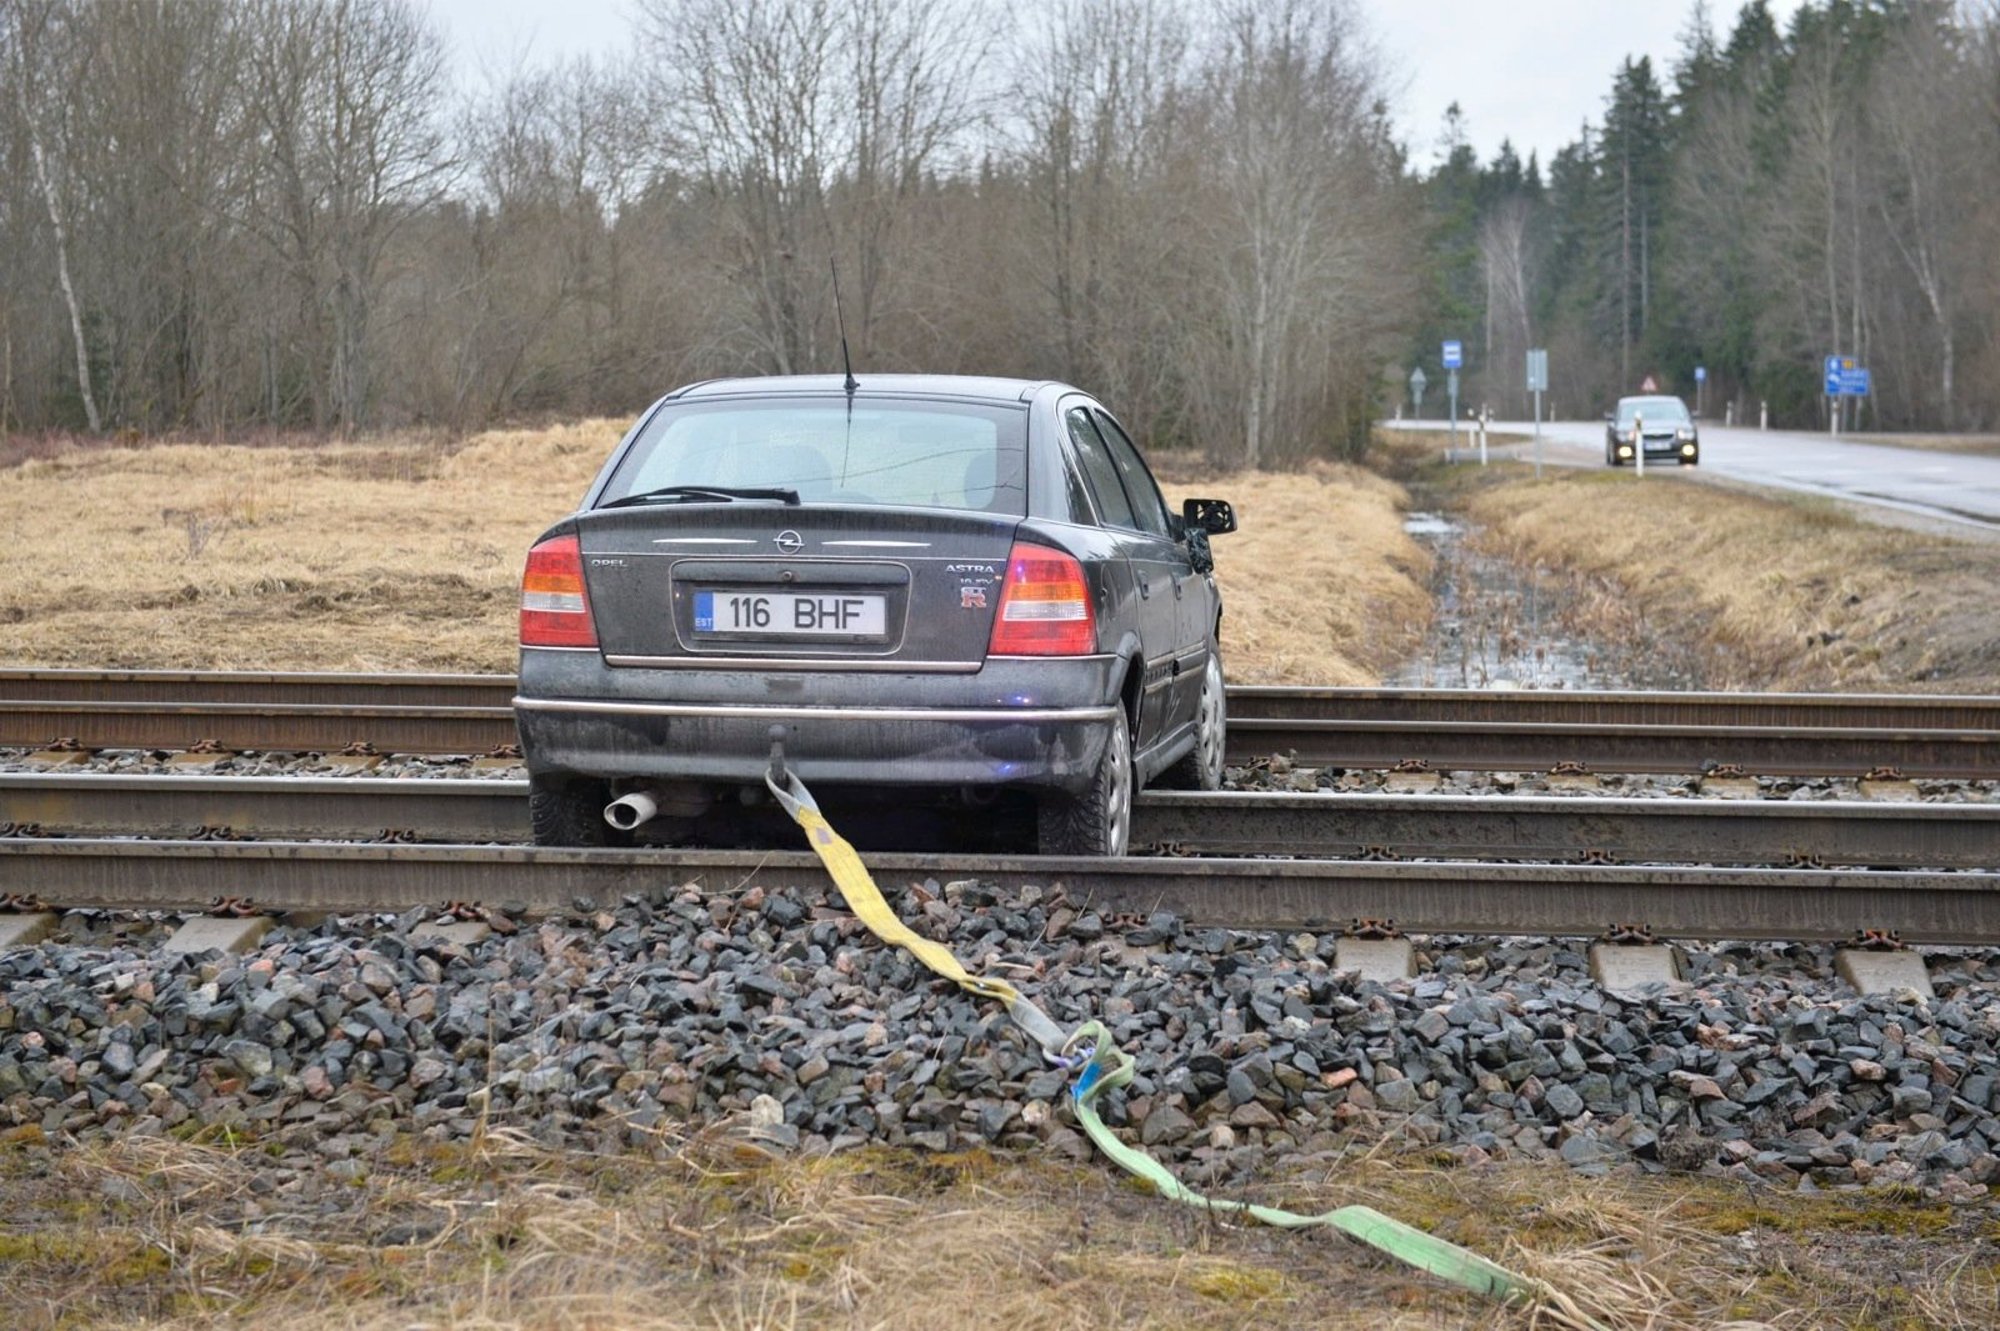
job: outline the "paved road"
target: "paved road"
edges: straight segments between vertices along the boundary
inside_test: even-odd
[[[1701,426],[1701,472],[1744,482],[1812,493],[1859,504],[1890,508],[1925,518],[2000,533],[2000,458],[1836,440],[1824,434]],[[1604,466],[1602,421],[1544,422],[1541,427],[1546,461],[1556,465]],[[1534,427],[1528,422],[1492,423],[1495,432],[1530,434]],[[1442,422],[1394,422],[1392,428],[1440,429]],[[1649,466],[1648,471],[1676,472],[1681,468]],[[1524,448],[1508,451],[1528,457]]]

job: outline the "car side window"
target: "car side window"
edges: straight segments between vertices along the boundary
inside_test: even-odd
[[[1097,501],[1098,511],[1109,525],[1132,530],[1140,528],[1119,477],[1118,469],[1097,429],[1084,409],[1077,407],[1066,413],[1066,424],[1084,470],[1087,482]]]
[[[1093,416],[1117,466],[1140,528],[1154,535],[1171,538],[1165,505],[1158,487],[1130,439],[1107,413],[1093,412]]]
[[[1098,519],[1075,450],[1069,446],[1057,449],[1060,459],[1070,520],[1081,525],[1096,526]]]

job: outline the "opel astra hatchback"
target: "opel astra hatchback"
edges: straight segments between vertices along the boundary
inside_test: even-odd
[[[1172,514],[1130,436],[1094,398],[1065,384],[932,376],[729,379],[680,389],[650,407],[606,462],[577,511],[548,530],[529,552],[521,595],[518,717],[537,843],[575,846],[695,837],[761,798],[774,737],[782,740],[788,764],[822,796],[848,791],[923,809],[990,809],[1003,797],[1032,820],[1043,852],[1116,856],[1127,849],[1133,792],[1151,780],[1213,790],[1222,778],[1225,714],[1217,595],[1207,537],[1235,529],[1229,504],[1192,499]]]

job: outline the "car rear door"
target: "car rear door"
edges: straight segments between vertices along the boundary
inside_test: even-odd
[[[1172,543],[1165,533],[1162,515],[1148,513],[1134,503],[1117,460],[1089,403],[1073,398],[1063,404],[1064,425],[1104,527],[1114,534],[1135,593],[1126,603],[1134,608],[1132,625],[1141,640],[1142,691],[1134,748],[1143,751],[1164,738],[1179,718],[1173,695],[1179,632],[1174,597],[1174,567]],[[1149,521],[1162,528],[1157,532],[1147,529]]]
[[[1156,482],[1129,436],[1109,413],[1098,408],[1094,414],[1124,482],[1141,527],[1156,538],[1155,555],[1170,584],[1175,620],[1175,659],[1169,691],[1173,699],[1171,711],[1176,721],[1193,718],[1199,702],[1202,671],[1205,665],[1210,631],[1215,619],[1215,594],[1211,577],[1196,572],[1188,545],[1174,535],[1176,527]]]

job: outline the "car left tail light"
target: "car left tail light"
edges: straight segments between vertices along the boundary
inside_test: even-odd
[[[519,630],[520,644],[531,647],[598,647],[598,641],[585,587],[579,540],[574,534],[554,537],[535,546],[528,556],[522,584]]]
[[[1096,650],[1095,616],[1087,582],[1079,561],[1063,552],[1020,541],[1011,550],[989,643],[989,654],[1041,656],[1089,655]]]

